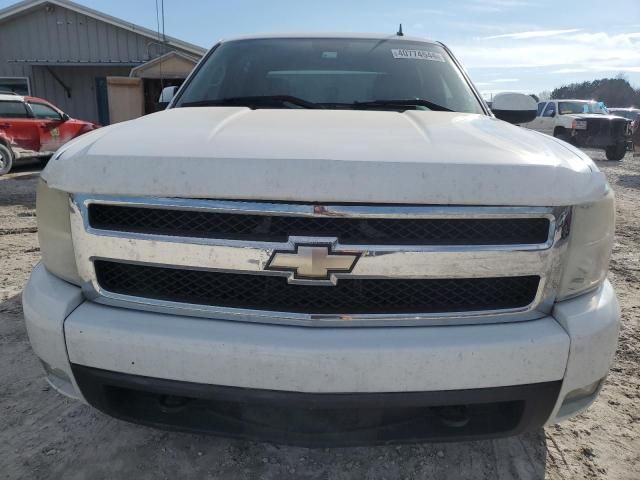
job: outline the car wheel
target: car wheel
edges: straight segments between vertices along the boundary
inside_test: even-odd
[[[13,163],[13,153],[9,148],[2,144],[0,144],[0,175],[3,175],[7,173],[11,170]]]
[[[554,137],[566,142],[570,144],[574,144],[573,143],[570,135],[563,131],[559,132],[555,132],[554,134]]]
[[[625,144],[617,144],[619,145],[611,146],[607,147],[605,151],[607,160],[618,161],[623,159],[626,153],[626,148]]]

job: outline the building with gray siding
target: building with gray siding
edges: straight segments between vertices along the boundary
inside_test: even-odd
[[[203,48],[170,37],[160,38],[158,33],[66,0],[25,0],[0,11],[0,90],[11,90],[21,94],[29,94],[47,99],[73,117],[105,124],[109,123],[108,91],[106,79],[110,77],[128,77],[134,68],[172,52],[180,54],[182,58],[193,58],[193,65],[206,52]],[[159,87],[148,83],[149,90],[155,95]]]

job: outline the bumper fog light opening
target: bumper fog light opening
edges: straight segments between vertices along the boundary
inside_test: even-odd
[[[43,366],[45,372],[48,378],[52,381],[56,380],[60,382],[71,384],[71,380],[67,374],[63,371],[57,368],[52,367],[51,365],[44,361],[40,360]]]
[[[599,380],[586,386],[571,391],[564,397],[563,405],[591,397],[598,392],[604,379]]]

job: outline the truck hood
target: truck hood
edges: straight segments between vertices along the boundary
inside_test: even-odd
[[[74,193],[118,195],[317,202],[349,202],[423,204],[560,206],[591,201],[606,194],[606,180],[587,155],[559,140],[482,115],[425,111],[390,112],[379,111],[277,109],[252,110],[243,107],[172,109],[91,132],[64,146],[49,163],[42,176],[50,187]]]

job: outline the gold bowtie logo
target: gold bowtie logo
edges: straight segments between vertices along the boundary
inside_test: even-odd
[[[336,252],[331,252],[331,245],[296,245],[295,251],[275,251],[268,262],[266,268],[268,270],[287,272],[293,272],[293,280],[330,280],[332,274],[337,273],[347,273],[352,271],[359,257],[359,254]]]

